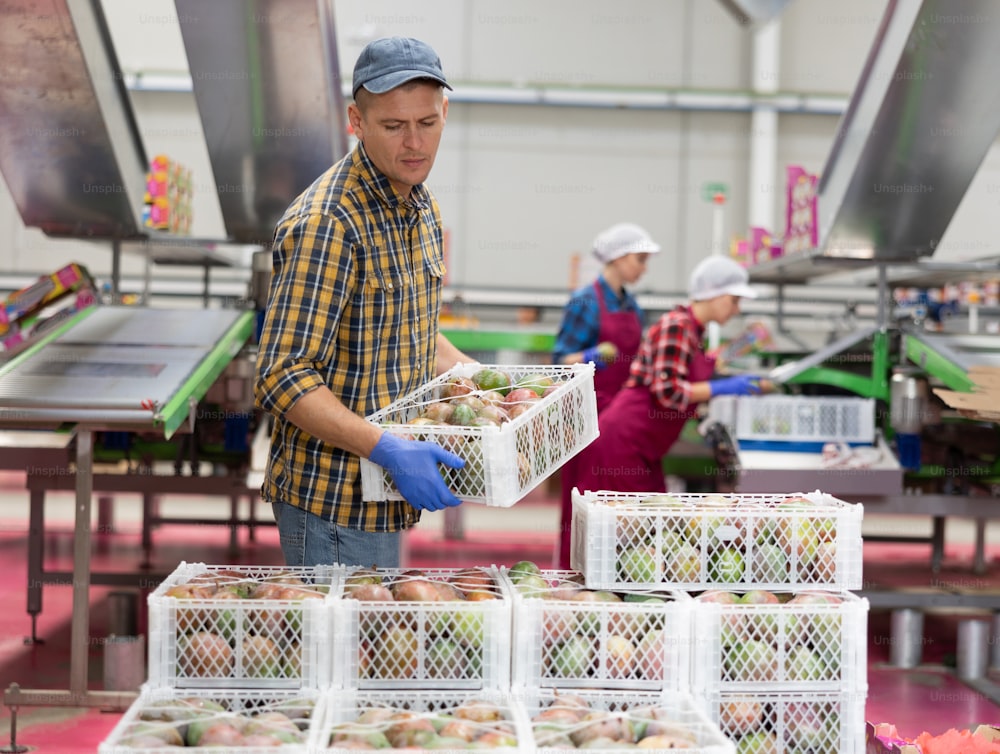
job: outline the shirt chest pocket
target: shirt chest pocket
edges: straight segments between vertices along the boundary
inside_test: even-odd
[[[442,258],[430,258],[418,250],[412,257],[403,249],[392,249],[385,245],[382,238],[375,235],[373,244],[361,247],[356,255],[358,272],[354,303],[368,327],[375,329],[413,326],[422,316],[421,308],[426,307],[429,298],[440,286],[445,270]]]

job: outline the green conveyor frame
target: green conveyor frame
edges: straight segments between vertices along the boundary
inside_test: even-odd
[[[153,418],[152,428],[163,431],[165,439],[170,439],[189,417],[191,400],[197,401],[202,398],[254,332],[256,315],[254,311],[248,310],[241,313],[165,404],[159,408]],[[100,307],[92,306],[74,315],[41,337],[0,367],[0,376],[3,376],[93,314]]]
[[[514,332],[494,330],[485,330],[462,328],[442,328],[442,332],[455,347],[463,351],[490,351],[507,350],[531,353],[551,353],[555,344],[555,335],[551,333],[537,332]]]
[[[162,408],[158,413],[157,418],[163,429],[165,438],[169,439],[188,417],[191,399],[200,400],[226,368],[254,331],[256,318],[255,312],[248,310],[242,313],[186,381],[180,386],[175,394]]]
[[[887,401],[890,397],[890,375],[891,363],[889,337],[887,332],[879,330],[872,334],[872,362],[870,375],[861,375],[825,366],[817,366],[807,369],[788,380],[787,384],[820,384],[847,390],[861,397]]]

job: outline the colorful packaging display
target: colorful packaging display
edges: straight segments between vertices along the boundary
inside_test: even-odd
[[[790,165],[786,169],[787,182],[786,187],[786,224],[783,248],[786,254],[817,247],[818,242],[817,192],[818,176],[807,172],[802,166]]]
[[[40,278],[35,283],[11,294],[0,306],[0,351],[11,350],[27,341],[32,335],[40,333],[42,328],[54,323],[58,314],[59,319],[93,304],[96,299],[95,287],[89,272],[83,267],[75,263],[71,263],[51,274]],[[68,301],[53,315],[44,317],[43,312],[64,298]]]
[[[191,171],[179,163],[163,155],[157,155],[152,159],[146,177],[145,207],[143,213],[143,223],[147,227],[179,235],[186,235],[190,233],[192,210],[192,190]]]

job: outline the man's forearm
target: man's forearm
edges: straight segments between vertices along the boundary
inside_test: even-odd
[[[440,375],[452,368],[458,363],[472,363],[476,361],[455,347],[444,335],[439,333],[437,339],[436,375]]]
[[[323,441],[366,459],[382,434],[382,430],[351,411],[326,387],[318,387],[302,396],[286,414],[286,418],[302,430]]]

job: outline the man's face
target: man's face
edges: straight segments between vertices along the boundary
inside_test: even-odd
[[[425,181],[433,165],[447,116],[448,102],[440,86],[429,82],[417,81],[403,85],[383,94],[361,93],[361,104],[353,103],[348,108],[349,118],[357,138],[363,142],[368,156],[401,195],[407,198],[412,187]]]

